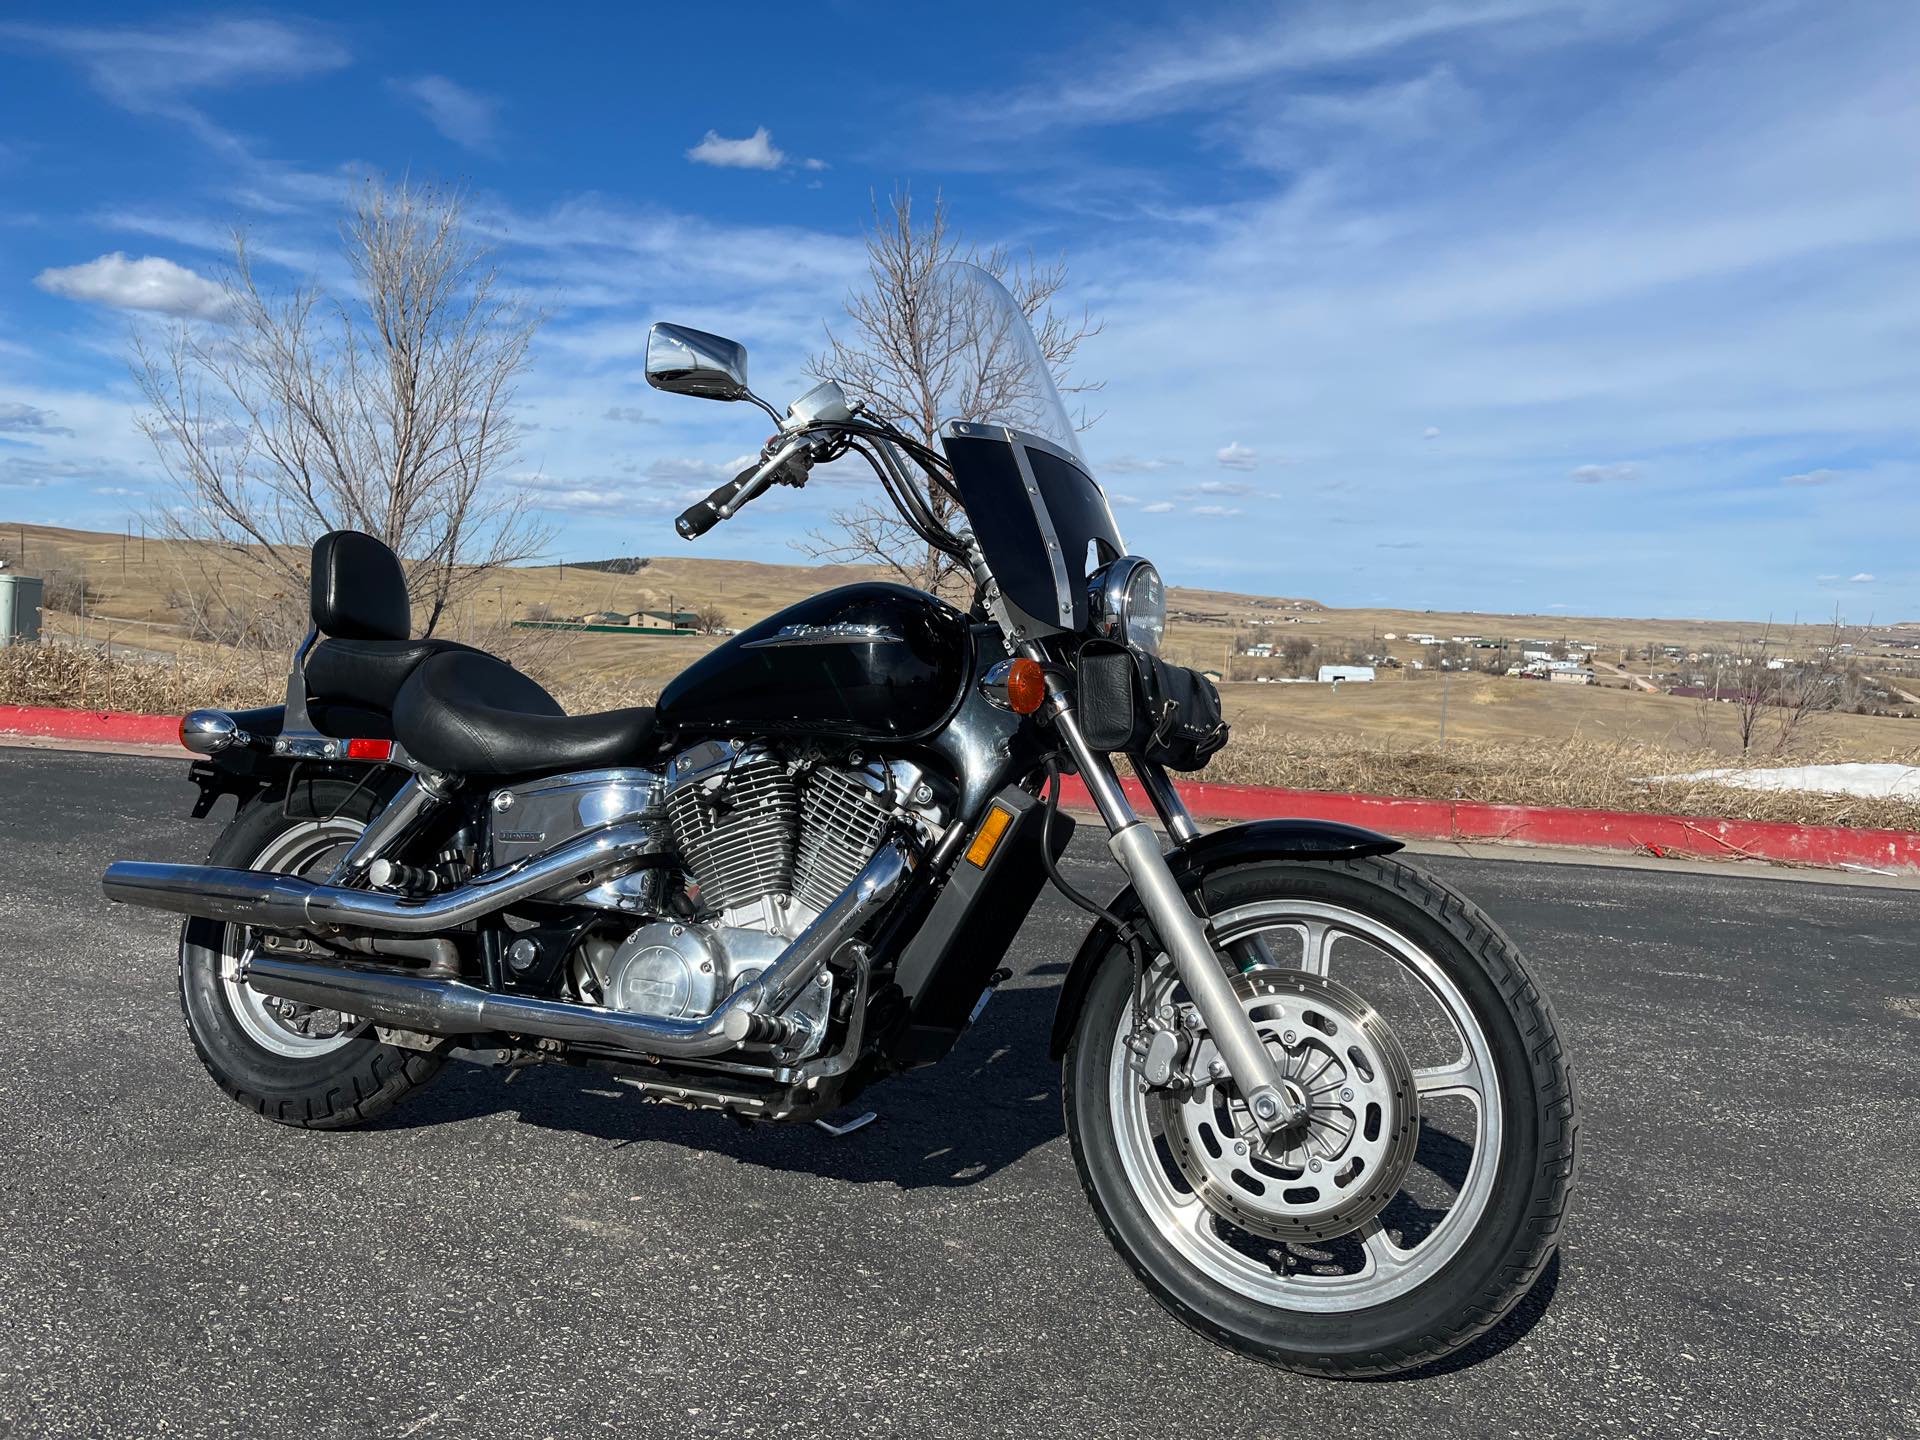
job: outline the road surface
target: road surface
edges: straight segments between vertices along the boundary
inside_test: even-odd
[[[1019,942],[1021,970],[945,1065],[868,1092],[880,1122],[846,1139],[639,1104],[601,1077],[555,1068],[518,1079],[457,1066],[380,1128],[332,1136],[275,1128],[222,1097],[196,1063],[177,1014],[169,922],[101,902],[96,875],[109,857],[200,858],[217,822],[191,822],[181,762],[0,750],[0,1336],[0,1434],[112,1436],[1089,1436],[1188,1437],[1898,1434],[1920,1430],[1915,1225],[1920,1197],[1920,893],[1439,856],[1427,861],[1509,928],[1558,1005],[1583,1104],[1582,1172],[1562,1259],[1512,1321],[1457,1363],[1406,1381],[1342,1384],[1293,1378],[1217,1350],[1161,1314],[1106,1246],[1081,1195],[1062,1134],[1057,1071],[1043,1055],[1055,991],[1081,919],[1050,896]],[[1081,839],[1070,862],[1084,886],[1112,883],[1100,849]]]

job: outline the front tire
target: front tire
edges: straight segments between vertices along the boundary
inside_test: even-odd
[[[306,1007],[288,1007],[290,1014],[234,977],[234,964],[249,943],[246,927],[192,917],[183,925],[180,947],[180,1002],[194,1050],[213,1079],[232,1099],[273,1122],[304,1128],[340,1130],[373,1121],[432,1078],[442,1066],[442,1056],[385,1045],[366,1021]],[[379,801],[367,792],[338,781],[301,785],[291,806],[283,796],[269,795],[243,807],[216,842],[207,858],[210,865],[323,877],[360,832]]]
[[[1208,1081],[1204,1035],[1187,1042],[1198,1071],[1189,1087],[1145,1091],[1128,1038],[1136,1036],[1135,975],[1123,948],[1110,951],[1091,985],[1063,1066],[1066,1122],[1080,1178],[1110,1240],[1165,1309],[1211,1339],[1286,1369],[1336,1378],[1396,1374],[1445,1358],[1498,1324],[1530,1290],[1554,1254],[1574,1168],[1576,1133],[1572,1084],[1551,1011],[1509,940],[1470,901],[1418,870],[1390,858],[1332,863],[1260,862],[1208,877],[1205,904],[1245,1005],[1301,1106],[1299,1127],[1264,1150],[1229,1084]],[[1184,993],[1161,955],[1143,977],[1147,1014],[1179,1015]]]

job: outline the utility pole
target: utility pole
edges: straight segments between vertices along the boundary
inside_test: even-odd
[[[1446,738],[1446,732],[1451,670],[1445,667],[1443,662],[1442,675],[1442,701],[1440,714],[1439,743],[1444,746]]]

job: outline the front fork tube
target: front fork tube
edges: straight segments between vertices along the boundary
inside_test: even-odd
[[[1267,1134],[1286,1126],[1292,1118],[1280,1088],[1278,1074],[1217,955],[1204,921],[1191,910],[1178,886],[1153,830],[1135,814],[1108,756],[1091,750],[1078,726],[1065,685],[1050,674],[1051,718],[1110,832],[1109,847],[1131,883],[1259,1130]],[[1140,765],[1143,783],[1178,842],[1199,833],[1160,767]]]
[[[1162,765],[1131,753],[1128,758],[1164,827],[1178,845],[1184,846],[1199,836],[1200,830]],[[1264,938],[1256,934],[1226,944],[1227,951],[1243,973],[1258,968],[1275,966],[1276,962]]]

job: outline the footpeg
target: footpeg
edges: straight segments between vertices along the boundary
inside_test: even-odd
[[[371,886],[378,890],[418,896],[430,895],[438,889],[440,876],[429,868],[409,865],[386,859],[374,860],[368,868],[367,877]]]
[[[737,1044],[744,1043],[768,1044],[778,1048],[791,1044],[809,1034],[808,1027],[803,1023],[780,1017],[762,1015],[751,1011],[735,1010],[726,1017],[723,1032],[727,1039]]]

